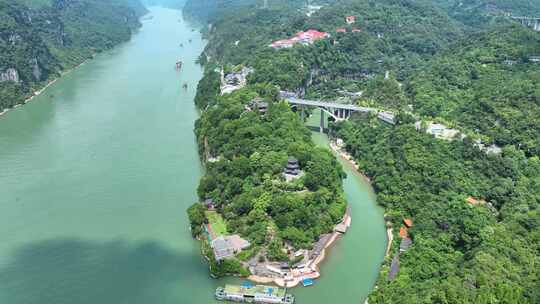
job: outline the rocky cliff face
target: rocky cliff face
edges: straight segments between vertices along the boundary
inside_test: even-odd
[[[13,68],[9,68],[4,72],[0,72],[0,82],[12,81],[13,82],[18,83],[19,81],[19,75],[17,70]]]
[[[34,78],[35,81],[40,81],[41,79],[42,72],[38,62],[37,58],[32,58],[29,63],[32,70],[32,74]]]
[[[52,0],[49,5],[39,5],[17,0],[0,0],[0,111],[23,101],[25,97],[41,86],[48,80],[58,75],[61,71],[77,65],[97,52],[103,51],[129,39],[133,30],[140,26],[139,18],[147,11],[138,0]],[[22,3],[28,3],[30,8]]]

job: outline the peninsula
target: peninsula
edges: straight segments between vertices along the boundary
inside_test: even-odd
[[[390,243],[387,254],[368,300],[373,303],[487,302],[487,298],[502,302],[537,303],[539,296],[534,287],[540,263],[536,254],[538,226],[527,224],[538,221],[538,161],[538,108],[539,42],[538,23],[540,7],[527,1],[470,1],[324,1],[270,1],[257,5],[238,0],[222,7],[212,0],[188,1],[184,12],[210,24],[203,32],[209,42],[200,59],[206,69],[195,101],[203,113],[195,128],[207,171],[198,189],[201,202],[209,200],[210,206],[199,202],[190,209],[193,234],[201,236],[222,226],[225,240],[230,236],[234,257],[217,263],[211,236],[205,249],[214,275],[261,273],[251,279],[268,278],[283,286],[299,266],[317,249],[320,241],[344,219],[345,207],[333,156],[327,159],[330,166],[314,170],[318,163],[302,122],[312,115],[321,115],[318,129],[331,137],[334,149],[371,180],[378,201],[384,208]],[[285,279],[276,281],[275,274]]]

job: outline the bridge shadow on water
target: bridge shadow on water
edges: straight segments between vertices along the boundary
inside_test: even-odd
[[[208,273],[200,268],[206,268],[200,261],[200,256],[191,253],[179,254],[163,247],[155,242],[132,243],[124,241],[112,241],[103,243],[69,239],[38,242],[25,246],[16,251],[9,263],[0,267],[0,303],[13,304],[97,304],[112,303],[116,304],[159,303],[194,303],[189,299],[195,296],[184,293],[191,290],[187,286],[208,281]],[[207,282],[205,295],[212,296]]]

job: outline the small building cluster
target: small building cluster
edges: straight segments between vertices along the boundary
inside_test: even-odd
[[[468,136],[462,133],[458,130],[450,128],[442,124],[438,123],[428,122],[425,129],[426,133],[433,135],[438,139],[449,140],[449,141],[457,139],[462,140]],[[479,139],[475,140],[473,145],[485,153],[489,155],[490,154],[497,155],[502,153],[502,148],[494,144],[487,146]],[[423,130],[422,121],[418,121],[414,124],[417,130]]]
[[[356,17],[354,16],[346,16],[345,19],[345,23],[346,21],[347,25],[351,25],[355,23],[356,23]],[[338,33],[347,33],[347,28],[343,27],[340,27],[336,29],[337,34]],[[351,32],[356,33],[361,32],[361,30],[357,28],[353,28],[352,27]]]
[[[228,236],[220,236],[215,239],[211,241],[211,246],[213,249],[216,261],[220,261],[227,258],[233,257],[237,253],[244,249],[248,248],[250,245],[249,241],[245,240],[237,235],[230,235]]]
[[[394,125],[396,124],[395,114],[394,114],[390,112],[386,112],[382,111],[384,112],[380,112],[377,114],[377,118],[387,123]]]
[[[213,199],[209,198],[205,199],[202,203],[205,208],[206,206],[206,209],[210,210],[214,210],[215,208],[215,204]]]
[[[413,243],[411,239],[408,234],[408,229],[412,227],[413,223],[411,219],[404,219],[403,222],[404,226],[401,227],[399,233],[401,240],[399,248],[399,252],[395,254],[392,260],[390,267],[390,271],[388,275],[388,280],[390,281],[394,280],[397,275],[399,271],[399,258],[400,254],[406,252]]]
[[[486,146],[481,140],[477,139],[474,143],[474,146],[478,148],[482,151],[489,155],[490,154],[497,155],[502,153],[502,148],[494,144],[490,145],[491,146]]]
[[[286,39],[279,40],[272,42],[269,46],[275,49],[279,49],[290,48],[297,44],[305,45],[309,45],[313,43],[317,40],[330,37],[330,33],[322,32],[312,29],[308,30],[303,32],[299,32],[293,37]]]
[[[323,250],[325,249],[326,245],[331,238],[333,234],[324,234],[320,236],[318,241],[313,245],[313,248],[310,252],[309,258],[311,259],[315,259],[320,256]]]
[[[311,17],[315,12],[319,11],[322,7],[323,6],[313,5],[308,5],[306,8],[306,16]]]
[[[244,67],[238,72],[232,72],[225,75],[222,69],[221,74],[221,95],[227,94],[239,89],[243,87],[247,84],[247,76],[254,71],[252,68]]]
[[[460,133],[458,130],[450,128],[442,124],[438,123],[428,122],[427,126],[426,127],[426,133],[433,135],[438,139],[451,140],[455,139],[456,136]],[[421,122],[417,122],[415,125],[418,131],[421,129]]]
[[[483,206],[487,207],[490,211],[496,214],[498,214],[498,213],[497,209],[493,206],[493,204],[483,199],[480,199],[470,196],[468,198],[467,196],[466,202],[472,205],[473,206]]]
[[[346,33],[348,32],[346,28],[340,27],[342,28],[337,28],[336,31],[338,33]],[[351,31],[353,33],[357,33],[361,32],[361,29],[356,28],[352,28]]]

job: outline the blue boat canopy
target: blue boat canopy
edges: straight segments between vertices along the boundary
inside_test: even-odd
[[[312,279],[308,278],[306,278],[302,280],[303,287],[304,286],[310,286],[314,284],[312,283],[314,283]]]
[[[244,288],[248,288],[248,289],[253,287],[253,284],[252,283],[248,281],[244,281],[241,286]]]

